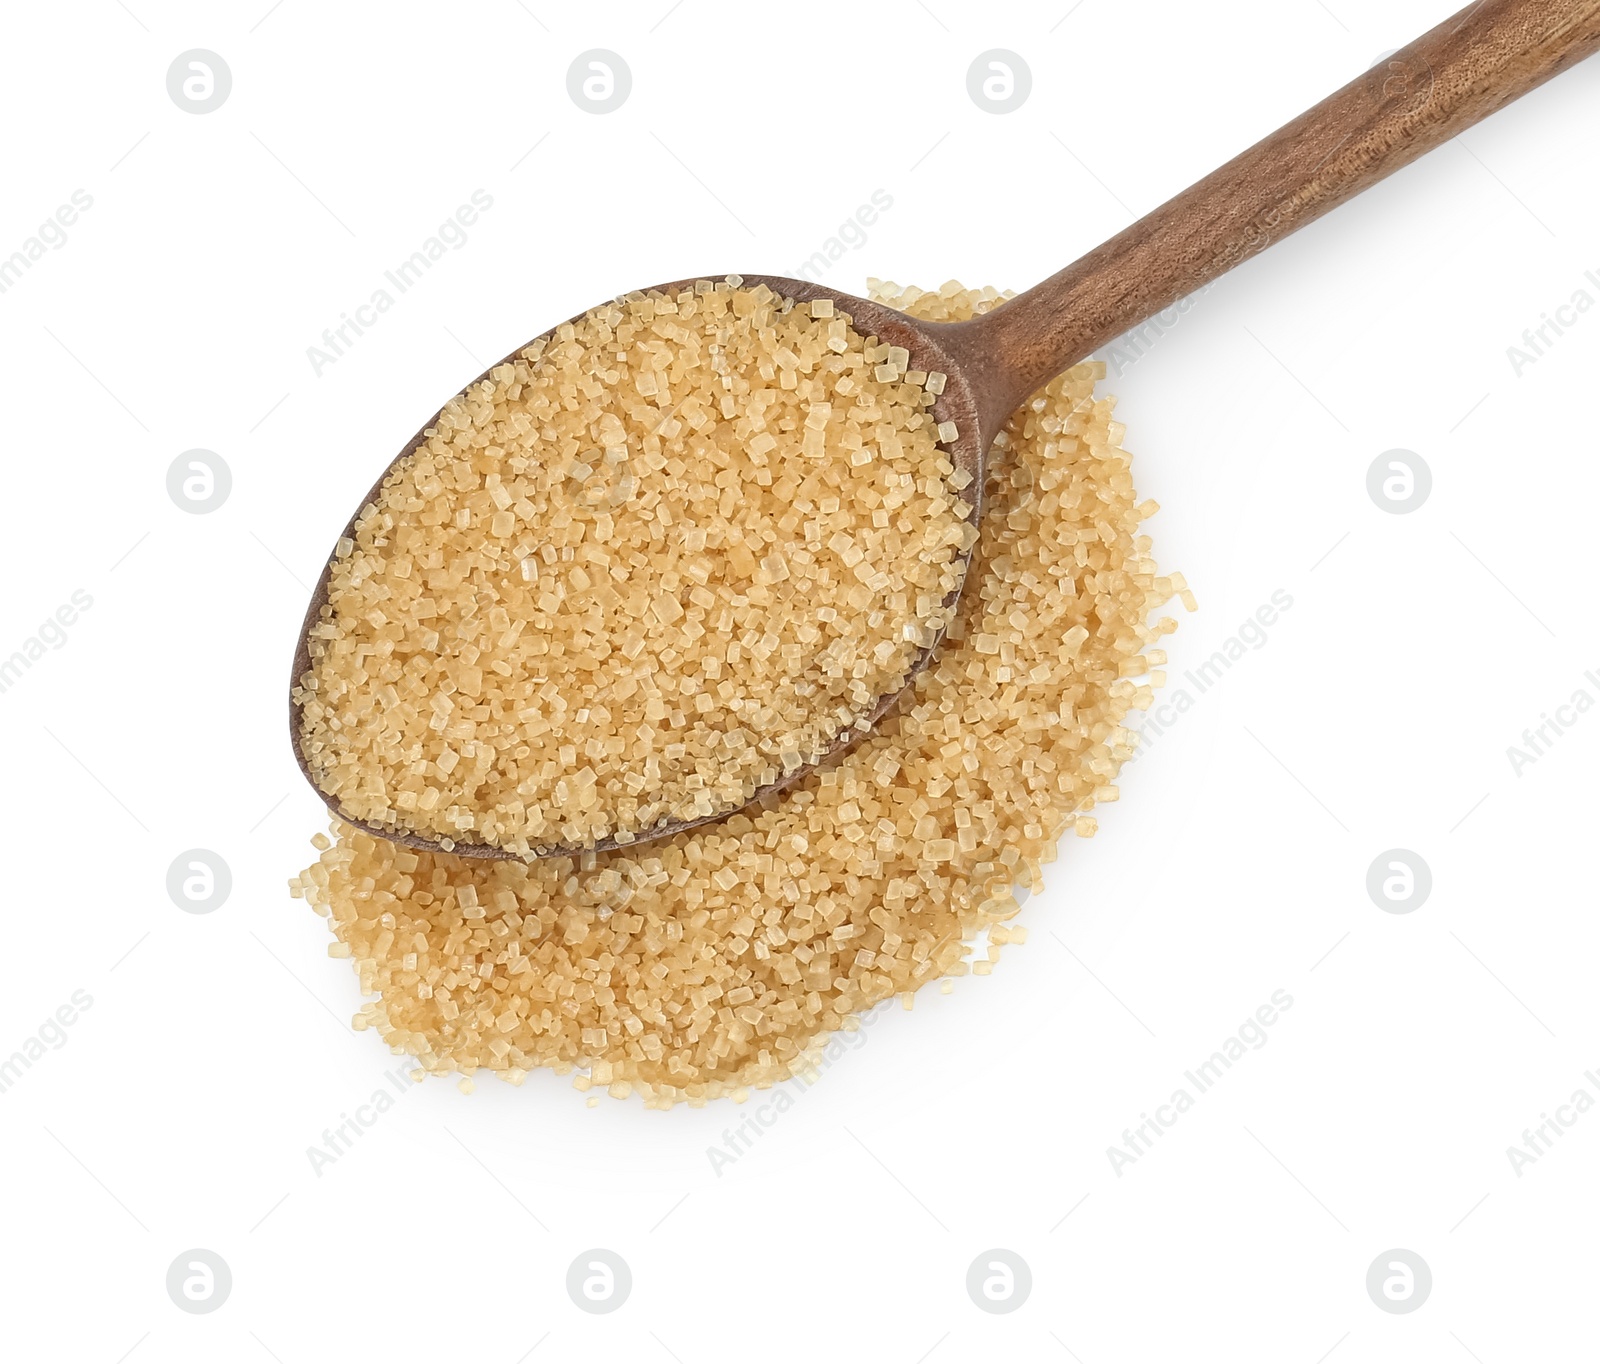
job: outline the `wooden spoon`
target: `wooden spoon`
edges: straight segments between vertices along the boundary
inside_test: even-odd
[[[967,495],[979,523],[986,451],[1012,412],[1047,380],[1130,328],[1347,200],[1600,48],[1600,0],[1485,0],[1459,12],[1060,272],[991,313],[957,324],[924,323],[877,303],[800,280],[746,274],[742,283],[801,301],[830,298],[858,332],[908,349],[912,368],[949,376],[934,416],[957,423],[958,438],[946,447],[953,464],[974,476]],[[291,676],[290,729],[297,763],[334,813],[345,822],[413,847],[439,849],[438,840],[384,829],[353,819],[317,786],[301,747],[301,713],[293,693],[310,668],[309,634],[326,602],[333,558],[330,554],[305,617]],[[730,809],[698,820],[668,824],[630,841],[629,847],[724,818]],[[450,851],[468,858],[514,858],[520,855],[492,846],[456,843]],[[802,779],[813,763],[756,792],[752,803]],[[900,693],[882,697],[867,719],[874,724],[899,701]],[[860,738],[858,729],[836,741],[825,762]],[[437,417],[405,447],[394,463],[411,456]],[[929,665],[938,643],[919,656],[911,676]],[[656,287],[675,293],[695,282],[687,279]],[[556,849],[540,855],[572,855],[587,849]],[[389,469],[361,505],[376,497]],[[606,839],[595,850],[624,846]]]

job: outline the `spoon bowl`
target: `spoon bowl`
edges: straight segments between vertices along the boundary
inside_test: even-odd
[[[743,289],[764,285],[775,294],[804,304],[823,299],[833,302],[836,314],[847,314],[856,334],[907,349],[911,357],[910,369],[945,373],[947,384],[930,409],[936,421],[954,421],[958,436],[940,447],[955,468],[972,476],[962,496],[972,508],[967,521],[976,527],[981,519],[985,452],[1010,409],[991,403],[982,408],[952,356],[939,343],[940,324],[924,324],[880,303],[803,281],[773,276],[730,276]],[[633,838],[609,837],[583,847],[555,847],[536,854],[540,857],[563,856],[635,846],[717,821],[785,789],[850,748],[887,714],[930,662],[944,633],[940,631],[913,659],[902,688],[881,697],[820,756],[756,790],[742,805],[691,820],[667,821]],[[349,825],[407,846],[437,851],[446,849],[439,838],[385,828],[354,817],[320,786],[303,749],[303,707],[298,694],[300,681],[312,668],[310,637],[328,601],[337,550],[325,562],[303,620],[292,663],[289,714],[291,743],[299,770],[335,816]],[[363,508],[374,501],[395,468],[415,453],[438,423],[442,407],[411,439],[378,478],[339,535],[352,538]],[[452,840],[451,853],[467,858],[520,859],[522,854],[492,845]],[[553,327],[495,363],[457,392],[488,378],[502,364],[514,362],[525,349],[557,330]],[[642,292],[675,295],[708,277],[702,276],[656,285]],[[964,577],[972,552],[962,553],[960,566]],[[953,605],[959,585],[944,604]],[[586,313],[567,320],[576,324]],[[941,329],[959,332],[953,324]]]

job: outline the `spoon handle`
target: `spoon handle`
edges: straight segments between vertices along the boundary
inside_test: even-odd
[[[1600,49],[1600,0],[1484,0],[1459,12],[1063,270],[984,318],[949,328],[946,344],[968,365],[984,417],[998,421],[1051,376],[1158,312]]]

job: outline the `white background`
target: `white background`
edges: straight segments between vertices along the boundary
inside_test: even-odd
[[[1226,278],[1114,383],[1163,567],[1184,570],[1203,607],[1171,641],[1173,687],[1280,588],[1293,609],[1128,772],[1095,840],[1066,847],[996,973],[885,1016],[736,1163],[716,1173],[705,1153],[755,1106],[660,1113],[607,1099],[591,1110],[563,1079],[416,1087],[320,1176],[306,1154],[397,1062],[348,1023],[359,996],[320,919],[285,894],[323,812],[294,769],[285,726],[287,667],[309,584],[360,493],[423,419],[489,360],[615,291],[696,272],[791,271],[878,189],[894,203],[824,279],[1030,286],[1444,17],[1450,0],[1389,0],[911,4],[339,4],[83,0],[8,9],[0,255],[16,249],[78,188],[94,205],[0,300],[7,411],[2,657],[81,588],[94,604],[0,699],[9,831],[0,1059],[82,989],[94,1003],[1,1098],[0,1328],[15,1359],[221,1361],[866,1359],[1524,1361],[1591,1351],[1599,1115],[1587,1114],[1519,1177],[1506,1152],[1600,1067],[1592,847],[1599,716],[1591,712],[1518,776],[1506,750],[1600,666],[1592,609],[1598,309],[1518,376],[1506,348],[1600,272],[1600,64],[1578,68]],[[424,279],[320,377],[305,352],[480,187],[494,206]],[[1267,1039],[1120,1175],[1106,1154],[1277,989],[1294,999]],[[593,1246],[624,1256],[635,1287],[613,1315],[580,1313],[564,1290],[568,1263]],[[1027,1260],[1033,1296],[1009,1316],[979,1312],[963,1286],[974,1256],[998,1246]],[[1434,891],[1414,914],[1380,913],[1364,889],[1371,860],[1400,846],[1428,861]],[[209,1316],[180,1313],[164,1291],[168,1264],[198,1246],[232,1267],[232,1296]],[[634,89],[615,114],[586,114],[567,96],[567,65],[589,47],[623,54]],[[200,846],[227,860],[233,891],[211,915],[179,913],[164,886],[174,856]],[[1425,457],[1434,491],[1418,512],[1387,515],[1366,494],[1368,464],[1395,446]],[[1409,1316],[1380,1312],[1364,1288],[1369,1263],[1400,1246],[1432,1267],[1432,1297]],[[234,76],[227,103],[198,117],[168,98],[166,68],[186,48],[220,52]],[[195,446],[223,456],[234,484],[220,511],[187,515],[166,494],[168,464]],[[987,114],[967,97],[967,66],[990,47],[1022,55],[1034,89],[1016,113]]]

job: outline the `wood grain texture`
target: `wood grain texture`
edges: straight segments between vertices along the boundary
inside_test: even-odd
[[[967,494],[979,522],[986,451],[1012,411],[1044,382],[1138,324],[1600,49],[1600,0],[1485,0],[1458,13],[1111,239],[993,313],[959,324],[924,323],[871,301],[798,280],[752,274],[742,281],[800,301],[826,298],[852,317],[856,332],[907,348],[914,368],[947,373],[950,381],[933,409],[937,419],[955,421],[959,435],[949,448],[952,462],[975,476]],[[310,668],[309,633],[326,605],[333,554],[329,554],[302,625],[292,667],[289,721],[292,745],[299,768],[333,813],[349,824],[414,847],[438,849],[437,840],[385,830],[353,819],[317,786],[301,746],[302,716],[291,692]],[[725,812],[692,822],[669,824],[625,846],[602,841],[595,850],[636,845],[730,817]],[[371,501],[398,463],[412,454],[437,420],[436,413],[390,464],[361,505]],[[755,793],[751,806],[770,799],[814,770],[806,766]],[[504,859],[517,856],[487,845],[455,844],[457,856]],[[911,685],[881,699],[866,719],[874,724],[896,706]],[[823,762],[834,762],[862,736],[855,730],[839,738]],[[931,663],[938,641],[917,659],[912,677]],[[675,292],[695,282],[689,278],[654,287]],[[360,509],[341,534],[349,536]]]
[[[990,317],[942,328],[941,344],[959,358],[985,416],[1004,415],[1049,378],[1128,330],[1600,49],[1600,0],[1486,0],[1462,10],[1197,183]]]

